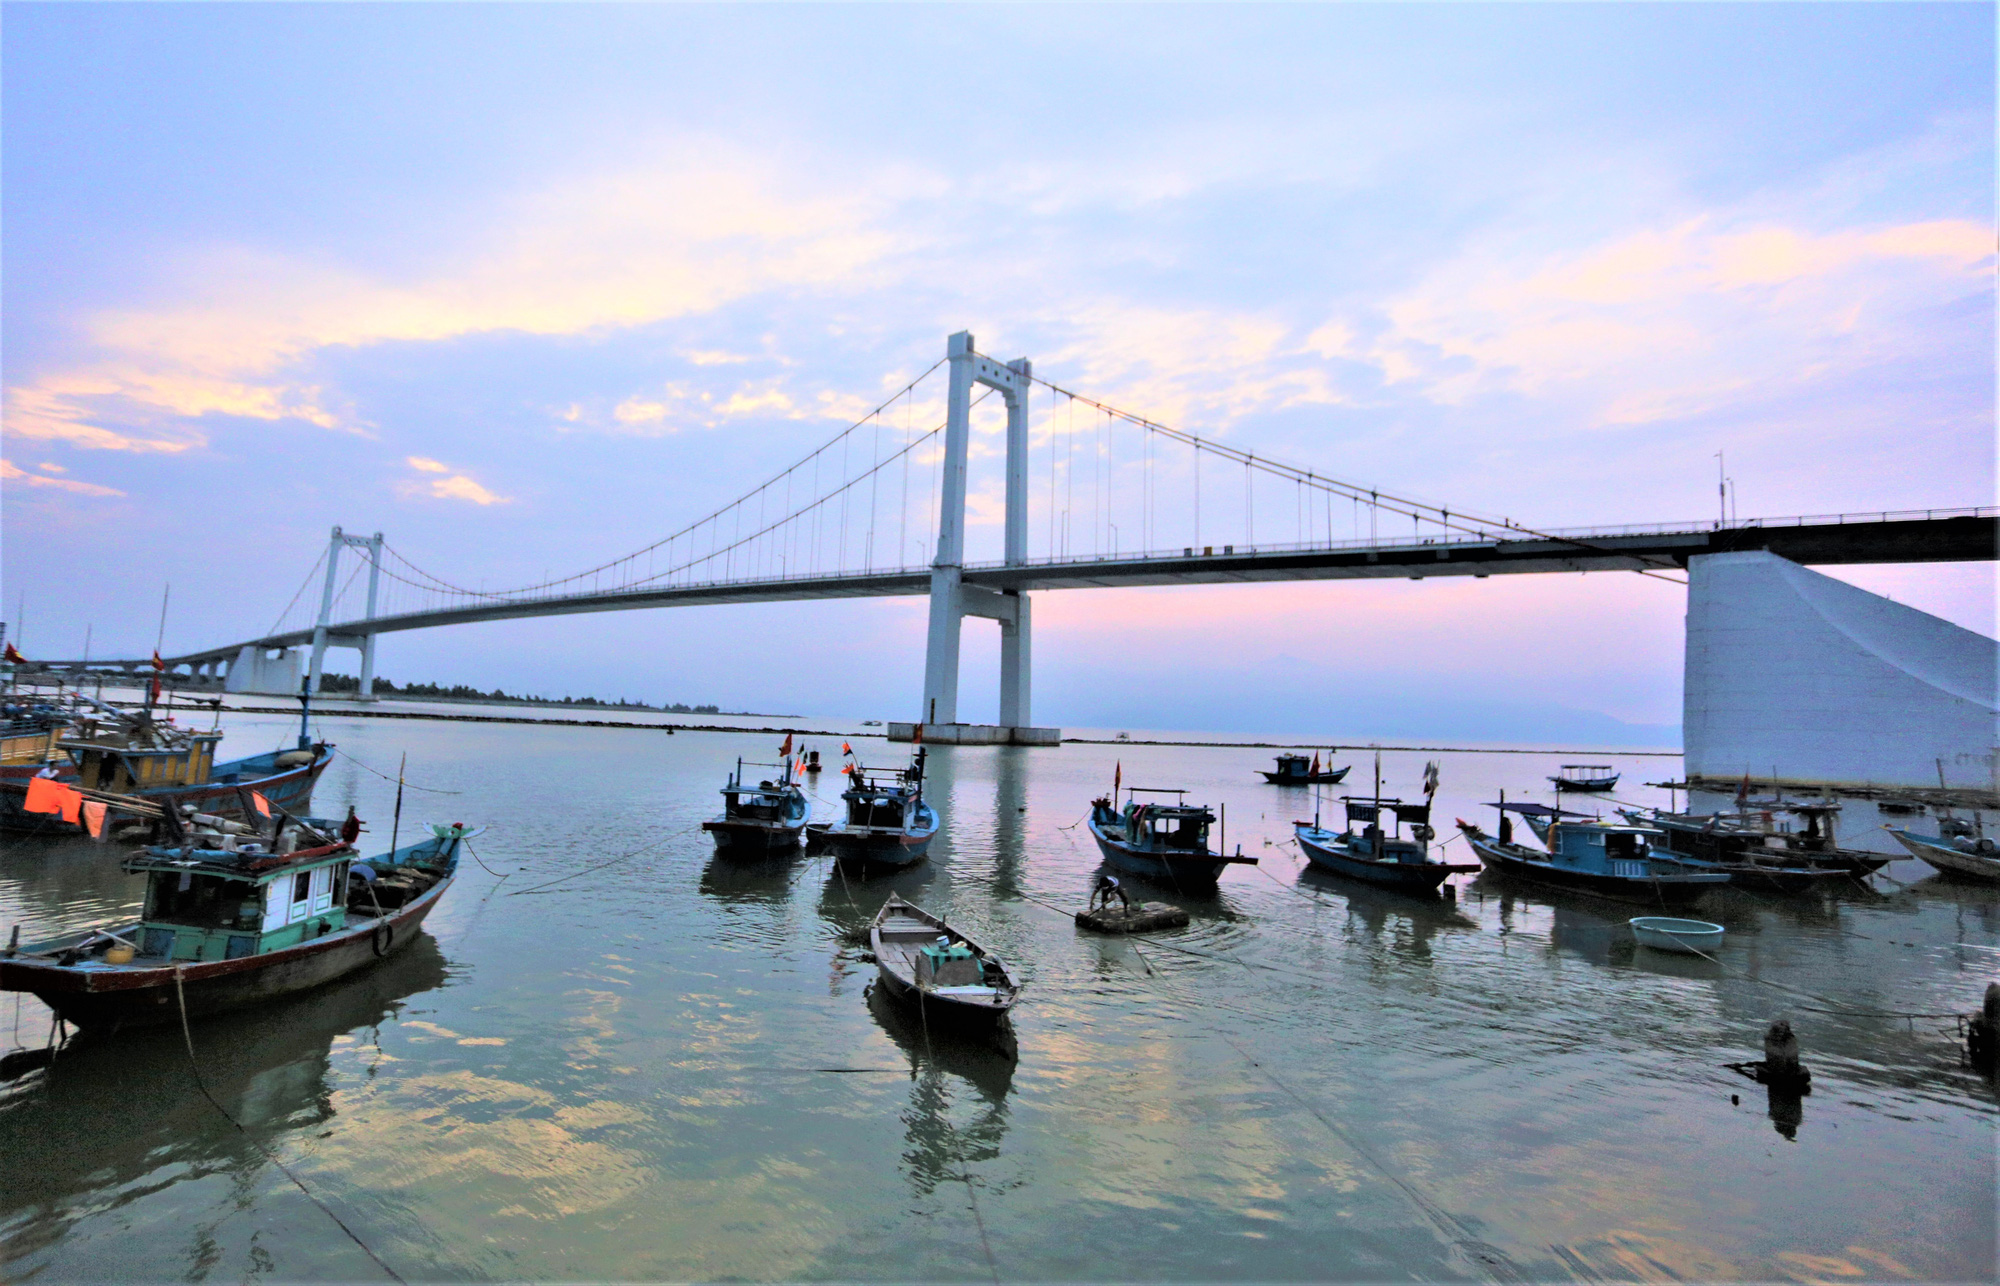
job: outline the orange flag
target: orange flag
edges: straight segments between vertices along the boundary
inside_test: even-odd
[[[267,798],[258,791],[250,791],[250,797],[252,802],[265,817],[271,816],[271,806]]]
[[[912,741],[915,744],[921,745],[923,740],[923,724],[919,723],[914,725]]]
[[[843,742],[842,749],[844,754],[851,755],[853,754],[850,743]]]
[[[103,836],[108,808],[103,802],[84,801],[81,808],[81,814],[89,834],[94,838]]]

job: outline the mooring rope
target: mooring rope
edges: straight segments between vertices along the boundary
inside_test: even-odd
[[[203,1097],[281,1172],[390,1278],[403,1286],[407,1286],[406,1280],[389,1265],[344,1221],[304,1183],[300,1177],[220,1103],[205,1084],[193,1046],[182,982],[182,965],[176,964],[173,971],[180,1018],[192,1076]]]

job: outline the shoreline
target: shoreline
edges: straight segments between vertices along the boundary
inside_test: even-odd
[[[599,719],[554,719],[509,715],[452,714],[443,712],[315,709],[315,716],[429,720],[567,727],[599,727],[654,731],[780,734],[835,737],[885,739],[886,733],[880,730],[859,732],[790,727],[741,727],[701,724],[640,723]],[[1681,757],[1682,751],[1493,747],[1379,744],[1347,745],[1346,750],[1470,754],[1614,754],[1635,757]],[[1064,737],[1063,744],[1090,745],[1303,750],[1324,749],[1324,743],[1296,743]],[[297,711],[280,708],[219,706],[224,713],[248,713],[296,717]]]

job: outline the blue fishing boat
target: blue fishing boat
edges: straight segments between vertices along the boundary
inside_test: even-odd
[[[743,779],[744,760],[738,759],[735,770],[721,791],[726,804],[723,816],[702,822],[702,830],[713,835],[718,854],[750,856],[789,851],[802,845],[810,819],[810,803],[793,778],[793,760],[787,750],[781,764],[752,763],[748,766],[781,768],[779,776],[749,785]]]
[[[247,841],[229,825],[207,835],[188,834],[179,847],[149,846],[125,860],[126,871],[146,876],[146,897],[138,919],[23,946],[16,933],[0,956],[0,989],[33,993],[65,1020],[84,1028],[111,1029],[178,1021],[296,994],[375,963],[407,945],[454,880],[461,844],[481,831],[456,824],[432,826],[430,837],[363,860],[351,844],[317,824],[280,815],[269,833]]]
[[[1590,793],[1607,792],[1615,788],[1620,778],[1620,773],[1610,765],[1592,764],[1565,764],[1560,766],[1559,773],[1549,778],[1558,792],[1579,792]]]
[[[1323,770],[1317,752],[1309,759],[1304,754],[1288,753],[1274,757],[1277,767],[1275,771],[1262,770],[1262,774],[1270,785],[1298,786],[1318,784],[1338,784],[1348,775],[1351,765],[1334,769],[1329,765]]]
[[[851,762],[841,770],[851,781],[841,795],[847,811],[844,819],[814,836],[843,865],[858,869],[901,869],[923,861],[941,822],[936,810],[922,798],[927,749],[920,744],[906,770],[868,770],[847,750]]]
[[[1547,813],[1545,806],[1502,802],[1490,805],[1501,812],[1498,838],[1459,818],[1457,824],[1475,853],[1490,870],[1536,882],[1591,892],[1602,896],[1657,905],[1678,905],[1693,901],[1711,889],[1728,884],[1732,877],[1726,872],[1701,869],[1654,851],[1660,832],[1648,827],[1614,824],[1564,813],[1545,822],[1546,852],[1513,842],[1510,813]]]
[[[1376,759],[1375,790],[1372,796],[1343,796],[1347,825],[1339,832],[1322,826],[1316,809],[1313,822],[1295,821],[1295,838],[1310,864],[1342,876],[1409,893],[1427,894],[1435,891],[1451,874],[1480,870],[1478,863],[1453,864],[1432,859],[1427,845],[1436,835],[1430,823],[1431,807],[1438,784],[1438,765],[1427,763],[1424,778],[1425,799],[1419,804],[1381,796],[1380,754]],[[1410,835],[1403,835],[1403,825],[1410,825]]]
[[[1127,787],[1127,803],[1122,811],[1114,808],[1112,797],[1094,799],[1087,824],[1107,863],[1121,870],[1152,879],[1182,891],[1213,891],[1222,871],[1230,864],[1256,865],[1257,858],[1209,850],[1209,828],[1217,822],[1216,814],[1203,805],[1189,805],[1184,802],[1185,790]],[[1175,796],[1172,803],[1139,802],[1131,797],[1139,793]]]

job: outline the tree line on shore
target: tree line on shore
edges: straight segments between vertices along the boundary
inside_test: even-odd
[[[556,698],[508,693],[498,688],[485,692],[465,684],[444,685],[433,683],[398,684],[379,675],[373,682],[374,695],[419,699],[437,698],[509,703],[560,704],[622,710],[639,710],[683,714],[720,714],[719,706],[711,704],[668,703],[656,705],[622,699],[610,701],[590,696]],[[359,677],[335,672],[322,672],[321,691],[331,693],[356,693],[359,689]]]

